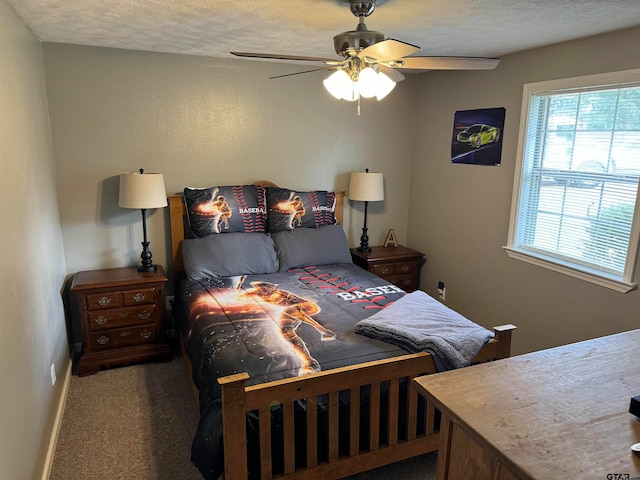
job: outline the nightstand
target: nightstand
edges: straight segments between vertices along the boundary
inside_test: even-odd
[[[353,262],[357,265],[371,272],[408,292],[411,292],[419,288],[419,277],[420,269],[424,261],[424,254],[403,246],[393,247],[372,246],[370,252],[359,252],[355,247],[350,250]]]
[[[162,288],[168,280],[164,271],[159,265],[156,272],[138,272],[136,267],[83,271],[74,276],[70,289],[73,314],[74,330],[82,333],[82,347],[77,370],[79,376],[97,373],[100,367],[108,367],[146,360],[168,360],[171,356],[171,351],[165,336]]]

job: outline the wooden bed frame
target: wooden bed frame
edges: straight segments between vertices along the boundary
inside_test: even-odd
[[[222,394],[222,403],[225,480],[245,480],[247,476],[247,454],[246,416],[248,412],[257,411],[260,419],[259,427],[261,478],[309,479],[313,478],[336,479],[437,450],[439,435],[436,425],[436,410],[430,402],[419,402],[417,391],[411,380],[420,375],[436,373],[437,369],[431,355],[427,353],[417,353],[320,372],[303,376],[250,386],[244,386],[249,374],[242,373],[218,379]],[[186,212],[182,194],[169,196],[174,271],[176,280],[183,271],[180,243],[185,237]],[[495,337],[484,346],[472,363],[480,363],[509,357],[513,324],[494,327]],[[272,474],[272,445],[270,413],[275,403],[282,408],[284,440],[284,473]],[[295,466],[294,402],[305,399],[307,407],[306,426],[306,466],[302,468]],[[328,397],[328,461],[319,461],[317,440],[318,424],[315,405],[320,394]],[[363,385],[370,388],[370,402],[368,410],[368,448],[361,449],[358,424],[365,413],[360,412],[360,389]],[[341,391],[349,391],[349,425],[342,425],[339,419],[339,396]],[[381,410],[380,393],[388,389],[386,406],[388,422],[386,426],[380,426]],[[345,193],[336,193],[336,217],[341,224]],[[340,454],[338,438],[348,432],[348,455]],[[402,428],[398,425],[399,411],[406,408],[406,424]],[[386,428],[386,439],[380,442],[380,432]],[[418,404],[423,404],[424,414],[418,415]],[[260,181],[258,185],[275,186],[272,182]],[[189,358],[184,354],[190,376],[191,366]],[[399,431],[407,432],[402,437]]]

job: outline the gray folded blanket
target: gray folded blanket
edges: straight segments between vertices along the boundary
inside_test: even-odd
[[[404,296],[384,309],[365,319],[358,322],[354,332],[397,345],[413,353],[424,351],[432,353],[438,371],[443,371],[467,366],[478,353],[483,345],[493,337],[493,333],[442,304],[424,292],[418,290]]]

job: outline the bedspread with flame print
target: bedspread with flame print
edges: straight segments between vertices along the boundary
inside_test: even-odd
[[[403,290],[352,264],[316,266],[279,273],[220,278],[203,281],[182,281],[176,293],[177,304],[173,307],[184,339],[185,348],[192,362],[194,381],[200,392],[201,423],[194,444],[194,451],[208,449],[219,440],[210,431],[219,421],[219,377],[246,371],[250,375],[249,385],[406,354],[399,347],[356,334],[353,329],[356,323],[391,304],[405,294]],[[199,469],[207,470],[212,457],[210,452],[193,463],[206,462],[207,466]]]

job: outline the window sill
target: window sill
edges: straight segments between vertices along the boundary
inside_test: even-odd
[[[622,293],[626,293],[636,288],[638,284],[626,282],[619,278],[606,276],[602,274],[597,274],[579,270],[553,260],[531,255],[520,250],[516,250],[505,246],[504,248],[509,257],[519,260],[579,279],[605,287]]]

